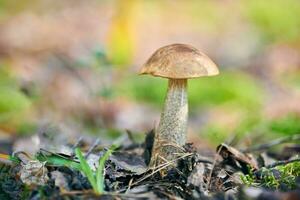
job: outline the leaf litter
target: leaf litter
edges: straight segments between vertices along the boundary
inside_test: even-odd
[[[298,140],[298,137],[278,139],[267,144],[258,145],[247,149],[241,149],[225,144],[220,144],[216,149],[215,156],[201,154],[191,143],[184,146],[185,151],[174,160],[165,163],[153,169],[147,167],[151,153],[154,132],[150,131],[147,135],[145,142],[140,144],[130,139],[130,133],[116,140],[118,144],[103,145],[99,139],[92,143],[80,138],[73,144],[63,144],[67,149],[71,149],[70,153],[53,151],[42,148],[34,155],[30,155],[25,152],[16,152],[11,155],[0,154],[0,199],[138,199],[252,199],[300,199],[300,158],[296,156],[299,152],[298,144],[286,146],[282,150],[292,149],[292,156],[283,151],[275,153],[269,150],[272,146],[282,144],[287,142],[292,143]],[[172,166],[165,177],[161,177],[160,170]],[[177,162],[177,167],[173,166]]]

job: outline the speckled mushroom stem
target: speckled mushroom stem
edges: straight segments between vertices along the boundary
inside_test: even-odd
[[[151,161],[150,166],[154,167],[158,165],[177,158],[178,157],[178,153],[182,152],[182,147],[186,142],[187,122],[188,116],[187,83],[187,79],[169,79],[168,89],[165,101],[164,109],[161,115],[160,122],[155,135],[154,145],[153,145]]]

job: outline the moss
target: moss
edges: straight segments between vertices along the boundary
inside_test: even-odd
[[[288,190],[295,189],[297,185],[296,183],[296,179],[300,176],[300,162],[294,162],[284,165],[276,166],[276,167],[268,169],[266,168],[262,168],[260,173],[259,174],[255,174],[251,172],[249,174],[243,175],[241,177],[241,181],[248,186],[260,186],[265,187],[270,189],[283,190],[283,191]]]

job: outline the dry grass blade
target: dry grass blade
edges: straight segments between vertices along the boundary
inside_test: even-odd
[[[167,162],[160,165],[159,165],[153,169],[151,169],[147,170],[152,172],[151,173],[143,177],[135,182],[131,184],[131,187],[138,184],[139,183],[146,179],[150,177],[154,174],[168,167],[173,164],[177,161],[186,157],[193,155],[193,153],[185,153],[185,154],[173,160]]]

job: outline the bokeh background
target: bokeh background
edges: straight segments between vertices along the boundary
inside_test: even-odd
[[[158,47],[174,43],[187,43],[199,48],[216,62],[221,71],[220,76],[189,80],[189,133],[188,140],[198,147],[214,147],[221,142],[237,140],[240,144],[250,145],[286,135],[297,134],[300,130],[300,0],[274,0],[270,1],[252,0],[192,0],[188,1],[172,0],[161,1],[121,0],[0,0],[0,138],[17,138],[33,136],[43,126],[59,126],[59,134],[67,134],[69,139],[75,139],[82,135],[91,135],[103,138],[114,138],[130,130],[136,139],[142,141],[146,132],[158,124],[167,86],[167,80],[159,78],[138,75],[139,68]]]

